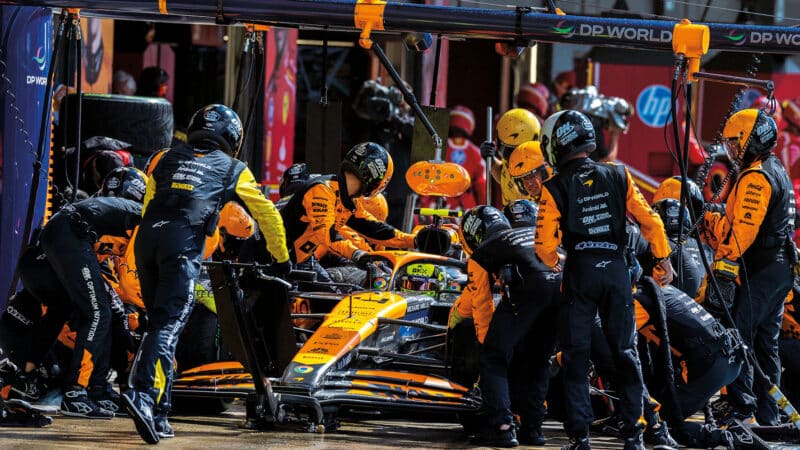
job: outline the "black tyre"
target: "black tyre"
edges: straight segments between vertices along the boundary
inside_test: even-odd
[[[720,153],[715,156],[712,163],[709,168],[708,174],[706,177],[703,189],[703,194],[706,201],[710,201],[713,195],[727,176],[729,178],[718,197],[717,202],[724,203],[726,200],[736,180],[735,174],[728,174],[734,168],[727,155]]]
[[[176,351],[176,357],[179,372],[213,362],[218,361],[218,348],[217,335],[218,325],[216,315],[203,305],[196,305],[180,337]]]
[[[132,151],[139,154],[148,155],[171,144],[174,128],[173,107],[167,100],[159,98],[92,94],[83,94],[81,125],[81,139],[85,140],[93,136],[106,136],[132,144]],[[66,147],[75,146],[77,101],[77,94],[72,94],[66,100],[68,111],[62,110],[60,116],[63,120],[65,112],[69,124]],[[63,131],[56,133],[56,140],[61,139],[63,135]]]

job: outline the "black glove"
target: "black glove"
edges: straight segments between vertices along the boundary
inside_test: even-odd
[[[292,265],[291,260],[288,260],[284,262],[275,262],[269,266],[267,270],[268,274],[272,276],[282,278],[286,278],[292,269]]]
[[[481,157],[484,159],[490,158],[494,158],[496,151],[496,147],[492,141],[485,141],[480,145],[480,149]]]
[[[735,262],[723,259],[714,262],[714,276],[717,282],[719,289],[719,296],[716,290],[710,284],[707,288],[707,303],[706,307],[710,312],[718,314],[724,314],[724,308],[730,311],[733,306],[736,290],[736,286],[735,279],[738,275],[739,264]]]
[[[356,250],[351,257],[351,261],[359,268],[363,270],[367,270],[370,261],[368,252],[361,250]]]

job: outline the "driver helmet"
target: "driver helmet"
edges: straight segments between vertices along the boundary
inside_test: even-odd
[[[446,274],[435,265],[430,263],[415,263],[407,266],[405,270],[405,274],[400,277],[398,285],[399,291],[426,295],[431,297],[435,297],[445,284],[446,278]]]

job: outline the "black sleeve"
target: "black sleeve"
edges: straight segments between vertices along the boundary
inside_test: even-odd
[[[362,218],[358,218],[352,214],[345,224],[364,236],[370,239],[383,241],[393,239],[395,236],[396,229],[389,224]]]

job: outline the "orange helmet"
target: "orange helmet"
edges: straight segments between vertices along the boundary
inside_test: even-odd
[[[475,126],[475,119],[473,111],[466,106],[456,105],[450,111],[450,129],[457,128],[466,132],[467,138],[473,134]]]
[[[547,167],[538,141],[529,141],[519,145],[511,154],[508,161],[508,166],[509,174],[513,179],[521,193],[527,192],[523,179],[542,170],[542,180],[547,179]]]
[[[242,239],[246,239],[252,236],[255,230],[254,222],[252,218],[240,204],[231,201],[225,204],[220,213],[219,228],[224,229],[227,235],[236,237]]]
[[[385,196],[381,193],[380,193],[370,198],[359,198],[358,200],[363,208],[377,219],[380,221],[384,222],[388,216],[388,204]]]

